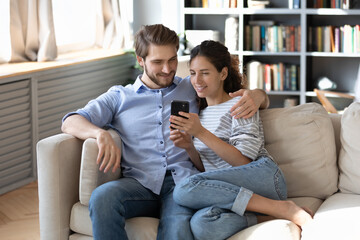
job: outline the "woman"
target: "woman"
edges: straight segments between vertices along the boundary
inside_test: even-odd
[[[178,204],[198,210],[191,220],[191,228],[196,239],[225,239],[243,229],[263,221],[276,218],[288,219],[301,227],[313,218],[310,210],[298,206],[290,201],[285,201],[287,194],[286,183],[282,172],[264,147],[263,126],[258,112],[249,119],[236,119],[231,116],[229,111],[231,107],[239,98],[231,98],[229,93],[243,88],[243,79],[239,72],[237,62],[230,54],[225,46],[218,42],[212,41],[205,41],[191,51],[190,66],[191,82],[198,95],[198,103],[201,111],[199,117],[197,114],[180,112],[181,117],[170,116],[171,127],[177,129],[171,131],[170,138],[176,146],[186,150],[191,160],[197,168],[205,172],[190,177],[176,186],[174,192],[174,199]]]

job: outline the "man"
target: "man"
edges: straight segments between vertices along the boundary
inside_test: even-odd
[[[177,57],[177,51],[179,47],[179,41],[177,33],[159,24],[142,27],[135,37],[135,48],[137,60],[144,70],[143,74],[138,76],[134,84],[125,87],[121,86],[114,86],[107,92],[90,102],[83,108],[66,115],[63,122],[62,131],[73,135],[81,139],[95,138],[99,147],[99,153],[97,161],[100,170],[106,172],[120,168],[120,157],[123,178],[99,186],[92,194],[89,205],[90,215],[93,227],[93,234],[95,239],[128,239],[124,228],[126,219],[138,216],[145,216],[160,217],[157,239],[193,239],[189,223],[193,210],[177,205],[173,200],[173,189],[176,183],[189,176],[198,172],[189,159],[185,151],[174,146],[169,138],[170,132],[169,126],[170,106],[172,100],[188,100],[190,104],[190,111],[197,113],[196,94],[191,85],[189,78],[182,79],[175,76],[178,62]],[[241,101],[233,107],[237,110],[232,114],[247,117],[253,114],[260,105],[267,108],[268,98],[262,90],[236,92],[236,95],[244,95]],[[103,127],[112,127],[120,134],[122,141],[122,155],[109,134]]]

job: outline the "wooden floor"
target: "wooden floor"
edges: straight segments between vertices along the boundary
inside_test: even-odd
[[[37,182],[33,182],[21,188],[15,190],[11,192],[6,193],[0,196],[0,240],[39,240],[40,238],[39,224],[38,189]]]

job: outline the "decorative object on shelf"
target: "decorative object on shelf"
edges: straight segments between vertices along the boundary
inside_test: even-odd
[[[323,90],[333,90],[337,88],[337,84],[333,81],[331,81],[328,77],[324,76],[320,77],[317,81],[317,85],[318,89]]]
[[[296,98],[287,98],[285,99],[284,100],[284,107],[290,107],[298,105],[298,99]]]
[[[248,5],[248,8],[257,9],[263,9],[270,4],[270,1],[264,0],[249,0],[247,1]]]
[[[239,19],[235,17],[228,17],[225,21],[225,45],[228,49],[230,52],[238,50],[238,40],[239,36],[238,35],[239,23]]]
[[[360,63],[359,65],[358,72],[356,81],[355,86],[355,101],[360,102]]]
[[[210,40],[219,41],[220,37],[220,35],[219,31],[209,30],[186,30],[185,32],[187,47],[185,51],[187,54],[187,52],[190,53],[191,49],[198,45],[203,41],[206,40]]]
[[[332,113],[342,113],[345,108],[349,105],[350,105],[352,101],[348,101],[346,105],[341,107],[343,108],[339,110],[338,111],[328,98],[327,96],[335,96],[339,98],[354,100],[354,96],[348,94],[337,92],[321,90],[315,88],[314,91],[315,92],[317,97],[322,105],[326,110],[327,112]]]
[[[300,7],[300,0],[289,0],[289,7],[288,5],[289,9],[299,9]]]

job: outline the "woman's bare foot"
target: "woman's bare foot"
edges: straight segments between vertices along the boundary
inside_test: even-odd
[[[291,221],[298,225],[300,227],[302,227],[313,219],[313,213],[309,208],[305,207],[300,207],[293,202],[291,201],[281,201],[279,202],[281,211],[274,217],[286,219]]]

